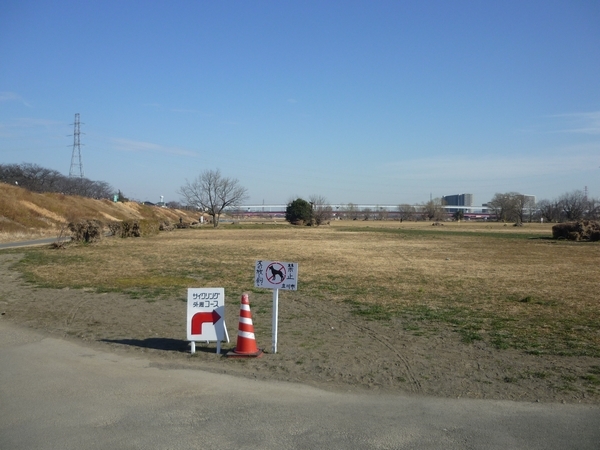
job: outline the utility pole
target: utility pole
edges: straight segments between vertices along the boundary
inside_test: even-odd
[[[69,177],[75,177],[84,178],[84,173],[82,159],[81,155],[80,132],[80,114],[76,112],[75,116],[74,131],[74,139],[72,155],[71,164],[69,173]]]

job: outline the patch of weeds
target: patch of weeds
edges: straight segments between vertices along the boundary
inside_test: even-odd
[[[298,347],[304,348],[308,350],[313,350],[323,346],[324,342],[321,340],[313,339],[309,341],[301,343]]]
[[[600,366],[598,365],[594,365],[596,366],[591,366],[589,370],[588,368],[588,372],[594,374],[599,374],[600,376]]]
[[[566,383],[564,384],[558,388],[559,390],[564,391],[574,392],[578,390],[575,387],[568,383]]]
[[[593,374],[589,374],[581,376],[581,378],[591,384],[596,385],[600,385],[600,378],[597,376]]]
[[[345,300],[345,303],[351,304],[351,313],[356,316],[363,317],[368,320],[391,320],[393,314],[391,310],[381,305],[371,304],[367,304],[359,302],[352,300]]]
[[[503,379],[504,382],[509,383],[515,383],[517,381],[517,377],[505,376]]]
[[[405,377],[401,376],[397,376],[395,380],[403,383],[407,381]]]
[[[496,349],[503,350],[508,349],[510,346],[509,341],[508,343],[507,337],[499,333],[491,333],[490,335],[491,337],[490,342]]]
[[[553,300],[549,301],[536,300],[534,303],[538,305],[545,306],[556,306],[557,304],[557,302]]]
[[[535,371],[537,372],[534,372],[530,375],[534,378],[541,379],[546,379],[548,375],[547,372],[541,371]]]
[[[475,331],[463,329],[458,330],[458,331],[461,336],[461,338],[462,342],[467,343],[472,343],[483,339],[481,335]]]
[[[528,350],[524,352],[527,354],[529,354],[535,356],[539,356],[545,353],[540,350]]]
[[[160,287],[144,286],[142,287],[138,287],[126,289],[124,291],[130,298],[135,299],[140,299],[153,300],[153,301],[165,299],[171,296],[177,296],[178,288],[168,287]],[[182,297],[187,301],[187,297],[183,296]]]
[[[529,303],[533,301],[535,299],[531,296],[527,296],[525,297],[520,299],[519,302],[524,303]]]

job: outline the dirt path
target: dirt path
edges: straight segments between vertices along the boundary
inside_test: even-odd
[[[523,401],[582,403],[600,403],[600,359],[585,357],[534,356],[514,350],[498,350],[481,341],[465,345],[457,333],[441,326],[427,325],[417,333],[405,329],[401,318],[385,321],[367,321],[351,314],[350,305],[304,297],[299,293],[280,296],[278,354],[271,354],[271,294],[250,293],[250,299],[258,346],[268,351],[261,359],[228,360],[215,353],[215,345],[199,346],[196,355],[190,356],[185,334],[186,308],[185,299],[154,300],[136,299],[113,293],[96,293],[83,290],[38,288],[25,284],[19,274],[9,268],[21,256],[8,253],[0,253],[0,319],[46,331],[50,334],[129,354],[142,354],[159,367],[189,367],[247,377],[298,382],[336,391],[356,391],[371,390],[431,395],[440,397],[505,399]],[[224,351],[235,346],[239,311],[239,298],[229,296],[227,300],[226,321],[232,342],[223,346]]]

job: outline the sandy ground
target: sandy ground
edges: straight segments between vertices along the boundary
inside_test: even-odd
[[[394,392],[457,398],[484,398],[537,402],[600,403],[600,358],[583,357],[535,356],[514,350],[497,350],[480,341],[470,344],[462,343],[458,334],[449,329],[430,327],[425,333],[418,335],[404,329],[401,319],[389,321],[368,321],[352,315],[348,305],[304,297],[298,292],[280,294],[278,353],[271,353],[271,294],[249,294],[258,346],[265,349],[264,357],[256,359],[228,359],[215,353],[215,344],[199,344],[195,355],[190,355],[186,334],[186,299],[155,300],[137,299],[114,293],[97,293],[83,290],[38,288],[24,283],[19,273],[10,268],[20,255],[0,252],[0,319],[41,330],[53,335],[128,354],[138,354],[151,359],[158,368],[195,368],[212,372],[261,379],[272,379],[302,383],[336,391],[365,391]],[[239,314],[239,298],[227,297],[226,320],[231,342],[223,344],[223,352],[235,347]]]

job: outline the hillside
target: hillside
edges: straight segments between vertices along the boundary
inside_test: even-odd
[[[0,183],[0,242],[8,242],[39,237],[48,237],[57,236],[61,229],[69,222],[81,219],[97,219],[105,223],[130,219],[155,219],[164,220],[174,223],[179,222],[180,218],[187,222],[198,221],[198,214],[182,210],[143,205],[135,202],[115,203],[108,200],[96,200],[82,197],[51,193],[33,193],[21,187]]]

